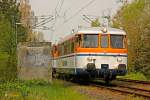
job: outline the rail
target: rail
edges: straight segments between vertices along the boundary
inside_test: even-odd
[[[147,90],[133,87],[120,85],[112,86],[108,86],[98,85],[98,82],[95,83],[93,82],[89,85],[91,86],[100,87],[98,88],[103,88],[113,91],[120,92],[126,94],[135,94],[133,95],[138,96],[146,98],[150,98],[150,90]]]
[[[148,84],[150,85],[150,81],[135,80],[129,79],[118,78],[116,79],[117,81],[130,82],[135,83]]]

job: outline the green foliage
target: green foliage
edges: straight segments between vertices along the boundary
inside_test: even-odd
[[[29,87],[24,84],[25,83],[13,82],[4,82],[6,83],[1,83],[0,86],[0,98],[7,99],[11,99],[17,96],[17,97],[21,98],[25,98],[25,96],[27,96],[29,92]]]
[[[9,62],[8,61],[9,55],[8,54],[3,52],[4,53],[0,53],[0,69],[6,68],[4,67],[2,67],[6,65],[4,64]]]
[[[123,29],[127,32],[127,36],[130,42],[129,41],[128,52],[128,61],[129,71],[137,71],[141,72],[148,77],[150,77],[150,57],[149,59],[150,51],[149,53],[150,47],[150,21],[149,16],[150,18],[150,12],[149,14],[150,8],[149,9],[150,3],[150,1],[148,0],[135,0],[133,3],[126,5],[123,7],[121,9],[114,18],[114,27],[123,27]]]
[[[14,23],[20,22],[20,13],[18,7],[18,3],[17,5],[16,0],[0,0],[0,52],[1,56],[4,52],[4,55],[2,55],[7,57],[5,58],[1,58],[4,59],[0,61],[0,68],[2,65],[3,69],[4,70],[0,69],[0,79],[7,79],[9,80],[15,78],[17,75],[17,59],[16,52],[17,48],[16,39],[17,41],[17,42],[22,41],[24,41],[26,38],[26,33],[25,35],[26,29],[20,25],[16,28],[16,24]],[[22,33],[17,35],[16,37],[16,33]]]
[[[8,53],[4,52],[0,52],[0,78],[1,82],[3,80],[12,80],[16,78],[17,74],[16,70],[18,69],[14,68],[15,64],[15,60],[14,62],[15,58],[15,57],[10,56]]]
[[[1,18],[0,23],[0,47],[1,51],[4,51],[11,55],[13,54],[15,45],[15,36],[12,34],[15,34],[11,31],[13,31],[13,27],[12,29],[11,24],[7,19],[3,18]]]
[[[6,78],[7,76],[5,72],[7,69],[9,56],[7,53],[0,53],[0,80],[2,80]],[[7,72],[7,74],[8,74],[8,73]]]
[[[97,20],[92,21],[91,26],[94,27],[99,27],[100,25],[99,19],[95,19]]]
[[[128,73],[128,74],[124,76],[120,76],[119,78],[131,79],[136,80],[147,80],[146,76],[144,74],[137,72],[131,72],[133,73]]]
[[[0,78],[5,79],[10,79],[15,77],[16,75],[16,69],[18,69],[14,66],[16,66],[16,47],[15,36],[13,32],[13,26],[12,28],[11,24],[8,19],[3,18],[2,16],[5,16],[3,15],[1,16],[0,17],[3,20],[0,20],[0,52],[1,56],[4,55],[2,56],[6,56],[6,58],[1,58],[6,61],[2,61],[1,59],[0,63],[1,61],[1,65],[0,66],[3,66],[3,69],[0,70],[1,71],[0,76]],[[12,75],[13,74],[15,75]]]
[[[30,80],[26,81],[23,81],[23,83],[24,83],[28,86],[35,86],[39,85],[42,86],[46,86],[50,84],[49,82],[42,80]]]
[[[139,44],[140,48],[137,50],[138,54],[137,58],[135,62],[136,65],[135,68],[136,71],[139,71],[143,73],[150,79],[150,29],[148,33],[146,32],[147,33],[145,37],[144,36],[142,40],[141,38],[141,43]]]
[[[78,93],[74,90],[73,91],[72,85],[67,86],[69,87],[64,86],[65,83],[61,81],[55,80],[54,80],[53,84],[48,84],[44,81],[40,80],[35,80],[33,81],[20,81],[6,82],[0,83],[0,99],[5,100],[37,100],[87,100],[87,98],[85,96]]]
[[[64,85],[68,83],[63,84],[65,83],[57,80],[55,80],[52,85],[43,87],[44,86],[40,86],[32,87],[31,90],[34,91],[31,96],[32,97],[36,98],[34,97],[38,96],[38,98],[40,98],[50,100],[87,100],[87,98],[83,95],[78,93],[73,89],[72,85],[65,86],[67,85]]]
[[[12,100],[10,99],[16,100],[14,99],[20,100],[21,98],[21,100],[26,98],[30,95],[29,94],[31,95],[33,91],[30,89],[33,87],[37,87],[41,86],[42,87],[49,86],[49,84],[47,82],[40,80],[22,81],[18,80],[15,80],[11,81],[1,81],[0,86],[0,98],[7,99]]]

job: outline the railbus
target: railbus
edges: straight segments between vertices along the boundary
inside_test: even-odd
[[[116,76],[122,76],[126,74],[127,72],[127,43],[126,32],[120,29],[112,28],[105,28],[95,27],[93,28],[84,28],[77,31],[72,34],[65,37],[63,39],[53,46],[52,55],[53,53],[53,74],[63,75],[64,76],[93,79],[96,78],[103,78],[107,83],[112,80],[116,79]]]

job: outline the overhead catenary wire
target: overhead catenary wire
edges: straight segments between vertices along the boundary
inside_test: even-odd
[[[81,8],[74,14],[65,21],[65,23],[77,16],[79,13],[90,5],[96,1],[97,0],[91,0],[91,1]]]
[[[89,16],[83,15],[85,18],[86,19],[91,22],[94,21],[88,17]]]
[[[90,1],[85,5],[82,7],[75,13],[67,19],[59,26],[58,27],[57,29],[56,27],[57,30],[61,27],[66,23],[75,17],[83,10],[89,6],[97,0],[92,0]],[[54,29],[54,31],[55,31],[55,30]]]
[[[58,16],[61,11],[64,3],[64,0],[62,0],[60,6],[60,8],[58,10]]]
[[[90,24],[92,22],[90,21],[85,18],[83,18],[83,20]]]
[[[59,0],[56,6],[55,10],[55,14],[54,19],[55,17],[53,25],[54,27],[57,21],[57,19],[60,15],[60,11],[61,12],[63,4],[64,4],[64,0]],[[61,3],[59,8],[58,6],[60,1],[60,3]],[[58,8],[58,12],[57,10]]]
[[[64,0],[59,0],[55,8],[55,18],[57,19],[58,16],[60,16],[60,13],[62,9],[64,2]]]
[[[58,1],[55,8],[55,18],[57,15],[57,10],[59,6],[59,4],[61,1],[62,0],[58,0]]]
[[[54,28],[55,25],[57,21],[57,19],[60,15],[60,13],[62,9],[64,2],[64,0],[59,0],[55,8],[55,12],[54,21],[51,28],[52,34],[51,33],[51,38],[53,38]],[[60,2],[60,6],[59,8],[59,4]],[[57,10],[58,10],[58,11],[57,12]]]
[[[33,26],[33,28],[40,27],[52,21],[54,18],[53,17],[49,19],[47,19],[43,22],[35,26]]]
[[[54,27],[55,23],[56,25],[57,18],[58,16],[54,16],[56,17],[54,20],[55,20],[53,26],[52,26],[54,29],[52,31],[52,36],[50,37],[53,37],[53,35],[57,28],[58,31],[61,27],[62,28],[63,25],[68,22],[75,17],[83,10],[95,2],[97,0],[90,0],[87,4],[82,7],[75,13],[67,19],[61,24],[57,27],[55,28]],[[55,10],[56,12],[56,9]]]
[[[38,27],[47,23],[53,20],[54,19],[53,16],[51,16],[49,17],[44,19],[40,22],[36,24],[33,26],[32,25],[33,28]]]

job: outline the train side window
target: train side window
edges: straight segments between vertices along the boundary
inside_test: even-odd
[[[60,57],[60,46],[58,44],[58,54]]]
[[[74,51],[74,40],[72,40],[71,43],[71,53],[75,52]]]
[[[76,40],[75,38],[76,45],[77,47],[81,47],[82,42],[82,38],[81,35],[76,35]]]
[[[108,35],[101,35],[100,41],[101,47],[102,48],[108,48],[108,42],[109,44],[108,39]]]
[[[54,53],[58,52],[57,51],[57,46],[54,46]]]
[[[127,48],[127,39],[125,35],[123,41],[124,41],[123,46],[125,48]]]
[[[64,47],[64,43],[62,43],[61,46],[61,56],[63,56],[65,51]]]
[[[64,48],[64,50],[63,55],[66,55],[68,50],[67,43],[68,42],[64,42],[63,46]]]

